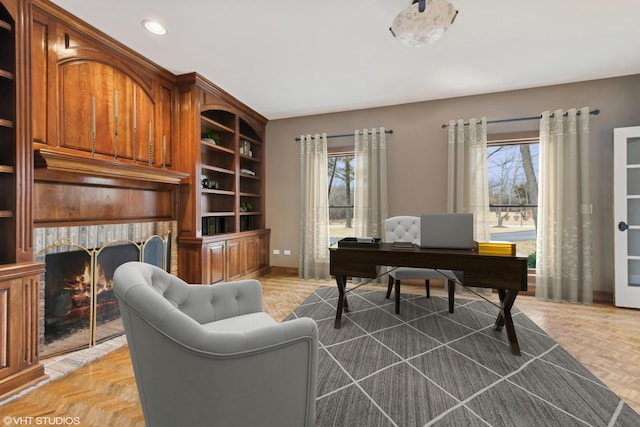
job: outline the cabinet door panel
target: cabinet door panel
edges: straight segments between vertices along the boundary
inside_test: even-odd
[[[257,270],[259,262],[259,247],[258,249],[259,241],[256,236],[251,236],[244,239],[244,253],[245,269],[244,273],[247,274]]]
[[[238,279],[242,275],[241,266],[241,262],[240,239],[232,239],[227,241],[227,269],[228,267],[227,276],[227,280],[230,281]]]
[[[59,140],[59,146],[93,152],[104,154],[112,154],[114,150],[114,86],[112,69],[101,64],[83,61],[65,64],[60,69],[60,90],[59,109],[60,113]],[[92,132],[95,128],[95,147],[92,147]]]
[[[172,164],[171,138],[172,134],[171,117],[172,107],[171,109],[172,94],[171,89],[166,87],[161,87],[160,93],[159,110],[158,120],[161,125],[161,129],[155,144],[157,153],[154,157],[156,162],[159,164],[163,164],[168,166]]]
[[[15,373],[20,369],[21,350],[20,335],[21,325],[20,321],[21,317],[21,279],[14,279],[0,282],[0,379]]]
[[[134,150],[134,111],[136,130],[139,126],[146,131],[147,137],[143,138],[147,143],[140,143],[136,131],[136,159],[147,160],[149,155],[148,145],[149,125],[153,125],[154,103],[150,96],[136,85],[133,79],[122,72],[106,64],[94,61],[82,61],[78,60],[60,65],[60,145],[68,148],[132,159]],[[92,134],[95,130],[95,145],[92,145]]]
[[[135,123],[134,122],[134,108],[132,107],[129,115],[132,133],[129,146],[130,152],[127,157],[131,158],[135,150],[135,160],[147,163],[154,152],[154,148],[149,146],[154,143],[154,109],[155,105],[151,97],[138,85],[132,83],[132,94],[131,105],[135,102]],[[133,134],[134,128],[134,123],[135,125],[135,135]]]
[[[258,253],[259,261],[259,268],[264,268],[269,266],[269,257],[270,241],[270,237],[269,232],[263,232],[259,237],[259,255]]]
[[[208,245],[208,255],[207,260],[208,264],[206,269],[207,277],[206,284],[212,284],[226,280],[225,279],[225,242],[218,242]]]

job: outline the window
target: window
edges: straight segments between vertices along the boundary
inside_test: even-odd
[[[331,153],[328,159],[328,192],[329,212],[330,244],[334,244],[339,240],[345,237],[354,237],[353,220],[353,202],[355,157],[353,152]]]
[[[488,179],[490,207],[490,231],[492,240],[504,240],[516,243],[517,252],[529,256],[529,268],[535,268],[538,178],[539,150],[538,136],[536,131],[535,135],[503,136],[495,135],[488,138],[487,154],[488,158]]]

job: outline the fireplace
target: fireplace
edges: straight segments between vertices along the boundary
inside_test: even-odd
[[[113,273],[118,266],[129,261],[142,261],[158,266],[168,271],[172,269],[171,242],[171,227],[161,227],[163,235],[156,234],[146,235],[145,231],[156,232],[161,230],[150,230],[146,227],[113,226],[105,225],[92,230],[92,226],[80,227],[76,230],[51,230],[41,231],[40,243],[42,247],[36,254],[35,259],[44,262],[46,267],[41,286],[40,323],[40,356],[45,357],[93,346],[98,343],[124,333],[118,305],[113,289]],[[97,242],[97,246],[87,247],[93,241]],[[60,240],[52,240],[55,235]],[[48,245],[44,246],[46,240],[50,241]]]

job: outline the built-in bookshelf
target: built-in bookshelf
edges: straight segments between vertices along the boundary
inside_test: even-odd
[[[241,231],[257,230],[264,227],[263,214],[263,208],[264,186],[263,182],[264,174],[263,162],[264,158],[263,148],[263,144],[258,135],[247,123],[240,119],[239,125],[240,131],[238,146],[239,166],[239,187],[240,210],[239,214],[240,222],[239,226]]]
[[[181,145],[178,155],[179,170],[190,174],[189,185],[181,185],[181,192],[178,246],[179,276],[187,282],[210,284],[238,279],[242,277],[256,277],[269,272],[269,230],[265,228],[265,143],[264,139],[266,119],[195,72],[177,77],[179,98],[181,107],[179,116]]]
[[[234,232],[236,211],[235,203],[236,195],[236,159],[235,142],[236,138],[235,123],[235,115],[227,111],[221,110],[203,110],[200,115],[201,129],[200,151],[201,155],[201,201],[202,235],[213,235]]]
[[[16,115],[16,93],[15,70],[16,59],[14,22],[11,16],[4,7],[0,4],[0,53],[0,99],[3,99],[0,103],[0,186],[2,193],[0,200],[0,235],[6,236],[0,244],[0,264],[10,264],[16,261],[15,255],[16,251],[15,243],[16,227],[15,211],[16,207],[16,137],[14,124]]]
[[[200,153],[201,159],[200,183],[202,230],[203,236],[264,229],[263,210],[264,187],[263,182],[263,142],[257,132],[243,119],[228,111],[222,110],[203,110],[200,115],[201,127]]]

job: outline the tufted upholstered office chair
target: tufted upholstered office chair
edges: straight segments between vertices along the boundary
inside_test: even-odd
[[[385,220],[384,224],[385,230],[385,242],[411,242],[417,245],[420,245],[420,218],[415,216],[395,216]],[[389,280],[386,298],[390,298],[394,285],[396,286],[396,301],[395,303],[396,311],[399,315],[399,300],[401,280],[425,280],[425,285],[426,297],[430,298],[430,279],[445,279],[445,276],[437,271],[431,269],[407,267],[400,267],[389,272]]]
[[[120,306],[142,408],[147,426],[314,426],[315,410],[318,340],[316,323],[308,317],[278,323],[262,310],[262,287],[256,279],[210,285],[190,285],[155,266],[137,262],[129,262],[118,267],[114,274],[114,289]]]

